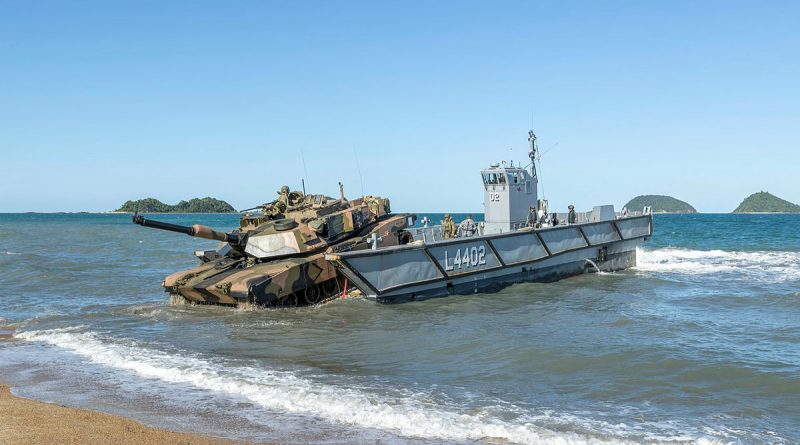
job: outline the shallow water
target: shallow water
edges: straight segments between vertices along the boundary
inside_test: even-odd
[[[163,276],[195,264],[192,250],[214,247],[214,243],[133,226],[126,215],[0,215],[0,326],[16,328],[15,341],[0,343],[0,375],[22,395],[124,414],[155,425],[245,439],[303,443],[609,443],[800,443],[800,215],[655,215],[655,234],[638,253],[638,268],[618,273],[587,275],[549,284],[520,284],[492,293],[385,306],[362,300],[339,300],[313,308],[249,310],[171,304],[159,286]],[[178,223],[200,222],[226,229],[236,225],[236,215],[171,215],[163,218]]]

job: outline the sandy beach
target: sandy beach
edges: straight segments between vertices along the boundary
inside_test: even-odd
[[[236,442],[223,439],[184,433],[178,433],[150,427],[123,417],[87,410],[25,399],[13,396],[7,386],[0,384],[0,445],[36,444],[40,445],[55,444],[113,444],[118,445],[133,444],[231,444]]]

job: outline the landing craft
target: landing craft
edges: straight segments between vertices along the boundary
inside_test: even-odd
[[[346,199],[340,183],[340,199],[335,199],[322,195],[309,195],[283,187],[276,200],[242,213],[239,227],[231,232],[221,232],[202,225],[184,226],[148,219],[139,214],[133,217],[134,224],[220,241],[220,247],[215,250],[194,252],[202,263],[191,269],[175,273],[165,278],[163,284],[165,291],[179,298],[198,303],[230,305],[251,304],[262,306],[292,306],[318,303],[339,294],[343,290],[340,274],[324,257],[328,254],[399,245],[412,239],[405,229],[413,223],[413,214],[391,214],[389,199],[367,196],[350,201]]]
[[[595,206],[591,212],[575,212],[572,205],[567,213],[549,213],[547,200],[539,200],[537,191],[538,179],[535,165],[538,150],[535,133],[529,131],[531,166],[529,170],[506,163],[492,165],[481,172],[484,197],[485,221],[478,224],[470,219],[461,223],[457,230],[448,217],[438,226],[409,228],[405,230],[414,240],[404,245],[382,246],[378,249],[325,254],[327,258],[367,297],[386,303],[491,291],[517,282],[548,282],[588,272],[619,270],[636,266],[636,250],[652,233],[652,217],[647,207],[641,212],[616,213],[611,205]]]

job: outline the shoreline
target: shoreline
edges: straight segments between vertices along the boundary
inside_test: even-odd
[[[149,426],[129,417],[55,403],[21,397],[14,395],[10,386],[6,385],[2,375],[0,375],[0,445],[36,444],[53,445],[66,443],[77,444],[93,444],[128,445],[173,443],[187,445],[226,445],[249,442],[237,441],[219,437],[175,431]],[[0,348],[5,342],[14,341],[14,328],[9,326],[0,326]]]
[[[82,443],[125,445],[171,443],[193,445],[225,445],[239,443],[245,443],[222,438],[189,433],[176,432],[148,426],[129,418],[90,410],[18,397],[12,394],[8,386],[0,383],[0,445],[13,444],[34,444],[53,445],[67,443],[84,444]]]
[[[186,445],[227,445],[245,442],[218,437],[174,431],[150,426],[128,417],[82,408],[15,396],[0,374],[0,445],[34,444],[38,445],[77,444],[90,444],[127,445],[172,443]],[[0,328],[0,345],[13,340],[14,329],[7,326]]]

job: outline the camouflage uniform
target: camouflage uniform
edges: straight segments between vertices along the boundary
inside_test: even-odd
[[[367,205],[370,211],[370,212],[373,216],[377,216],[379,212],[380,206],[379,202],[371,196],[367,195],[364,199],[364,201]]]
[[[456,234],[456,228],[455,224],[451,218],[451,214],[445,214],[445,218],[442,222],[442,230],[444,239],[448,239],[453,238]]]
[[[569,205],[568,208],[569,209],[567,221],[568,221],[568,224],[573,224],[577,223],[577,216],[573,205]]]
[[[282,186],[277,201],[283,203],[286,208],[288,208],[289,204],[289,187],[287,186]]]
[[[289,187],[284,185],[278,193],[279,195],[276,201],[275,201],[264,209],[273,216],[277,216],[286,212],[289,208]]]
[[[477,226],[471,216],[472,215],[468,215],[466,219],[459,224],[458,231],[458,237],[469,237],[474,236],[477,231]]]

